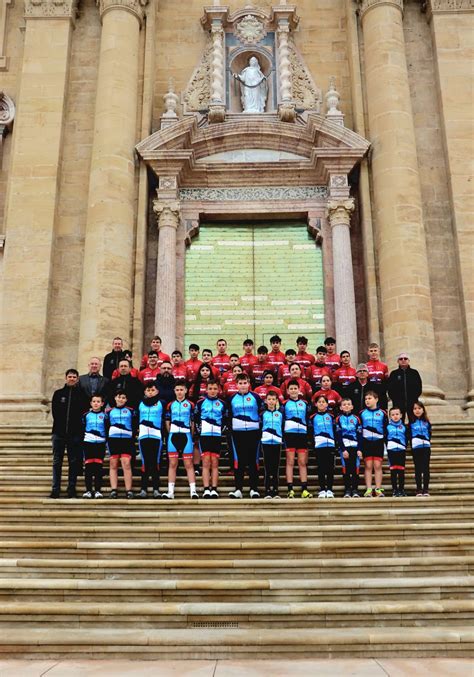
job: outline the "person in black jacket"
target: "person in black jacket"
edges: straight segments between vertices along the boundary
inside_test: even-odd
[[[127,359],[123,359],[118,363],[119,376],[110,382],[108,390],[108,401],[111,407],[115,407],[115,397],[118,391],[125,391],[127,398],[127,405],[133,409],[137,408],[143,396],[143,386],[139,379],[130,374],[130,363]]]
[[[118,368],[119,362],[124,358],[123,343],[122,339],[119,337],[114,337],[112,345],[112,351],[105,356],[103,362],[103,371],[104,377],[110,381],[112,378],[112,374],[114,370]]]
[[[68,369],[65,375],[66,381],[64,387],[55,391],[52,400],[52,414],[53,418],[52,439],[53,462],[52,467],[52,487],[50,498],[60,498],[62,468],[65,450],[67,450],[68,464],[68,479],[67,494],[69,498],[76,498],[76,481],[82,462],[82,435],[83,423],[82,418],[84,413],[88,408],[88,401],[78,383],[79,375],[76,369]]]
[[[155,382],[160,394],[160,399],[165,406],[170,402],[176,399],[174,388],[176,384],[176,380],[172,374],[172,366],[171,362],[164,360],[160,367],[160,373],[157,377]]]
[[[367,364],[363,363],[357,364],[356,373],[357,377],[356,381],[346,388],[345,397],[349,397],[352,402],[354,409],[354,414],[358,415],[365,407],[365,394],[369,391],[373,391],[377,394],[379,402],[383,402],[384,406],[380,408],[386,408],[387,405],[385,389],[381,385],[368,381],[369,373]]]
[[[422,381],[419,372],[415,369],[411,368],[408,354],[403,352],[398,355],[398,368],[392,371],[389,376],[388,383],[388,394],[393,403],[393,406],[399,408],[402,414],[402,422],[407,414],[411,414],[413,410],[413,405],[418,401],[422,391]]]
[[[88,373],[79,376],[79,384],[85,395],[89,401],[94,395],[101,396],[105,399],[109,380],[100,374],[100,370],[101,364],[100,359],[96,357],[91,357],[88,365],[89,369]]]

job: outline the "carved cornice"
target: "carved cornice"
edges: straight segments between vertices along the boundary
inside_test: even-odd
[[[379,6],[386,5],[390,5],[395,7],[401,11],[403,11],[403,0],[359,0],[359,12],[361,19],[370,10]]]
[[[423,0],[422,5],[422,9],[426,11],[429,17],[433,14],[456,13],[463,13],[474,12],[474,0]]]
[[[355,203],[354,198],[348,198],[343,200],[329,200],[327,206],[327,214],[331,227],[333,227],[341,225],[350,226],[351,213],[355,210]]]
[[[148,3],[148,0],[95,0],[98,6],[101,19],[106,12],[115,9],[122,9],[131,13],[136,16],[140,23],[140,25],[143,21],[145,13],[145,7]]]
[[[76,17],[77,13],[78,0],[25,0],[25,11],[24,15],[26,19],[33,18],[66,18],[74,21]]]

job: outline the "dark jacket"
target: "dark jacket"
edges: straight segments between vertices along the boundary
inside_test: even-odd
[[[116,405],[114,397],[118,390],[122,390],[127,394],[127,406],[133,408],[137,408],[143,396],[143,385],[138,379],[129,374],[125,376],[119,376],[111,381],[108,388],[108,403],[112,406]]]
[[[93,394],[96,395],[101,395],[105,398],[107,394],[109,379],[108,379],[101,375],[96,375],[84,374],[79,377],[79,384],[89,401]]]
[[[176,384],[176,380],[172,375],[168,376],[164,376],[160,374],[156,379],[156,385],[159,391],[159,398],[163,403],[167,404],[175,399],[174,388]]]
[[[405,412],[409,411],[422,394],[422,381],[418,371],[408,366],[406,369],[398,368],[392,371],[389,376],[388,383],[388,392],[394,406],[398,406]]]
[[[354,408],[354,412],[357,416],[365,407],[365,394],[369,391],[374,391],[379,396],[379,407],[385,410],[387,407],[387,399],[384,387],[379,384],[373,383],[368,381],[365,385],[362,385],[358,379],[355,382],[346,388],[345,397],[351,398]]]
[[[111,381],[113,371],[118,368],[119,362],[123,359],[124,353],[123,351],[112,351],[106,355],[103,360],[103,373],[104,377]]]
[[[63,437],[70,436],[74,436],[82,434],[83,424],[82,417],[89,407],[88,401],[79,385],[71,386],[64,385],[64,387],[55,391],[52,400],[52,410],[53,422],[52,433]]]

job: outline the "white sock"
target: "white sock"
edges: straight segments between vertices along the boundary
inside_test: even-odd
[[[190,493],[191,495],[196,492],[196,483],[190,483],[189,485],[190,489]]]
[[[171,482],[168,482],[168,495],[174,496],[174,493],[175,483]]]

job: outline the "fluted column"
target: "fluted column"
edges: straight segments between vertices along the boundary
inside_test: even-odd
[[[113,335],[120,335],[126,341],[130,339],[135,217],[135,173],[134,150],[136,140],[139,70],[139,34],[144,15],[144,6],[148,0],[98,0],[102,24],[88,202],[84,259],[79,348],[79,364],[86,364],[90,354],[101,354]]]
[[[438,401],[442,394],[437,386],[436,359],[428,263],[423,220],[421,191],[407,69],[402,20],[403,0],[361,0],[360,15],[363,29],[368,119],[373,152],[372,157],[372,173],[375,210],[374,214],[385,358],[393,365],[399,350],[408,350],[412,363],[422,373],[425,394]]]
[[[345,198],[332,198],[328,201],[327,210],[328,219],[331,227],[332,239],[334,291],[336,336],[339,349],[349,350],[353,360],[357,361],[357,328],[355,304],[355,295],[350,236],[350,223],[351,215],[354,210],[354,198],[347,197]]]
[[[48,364],[47,356],[49,302],[51,291],[51,269],[55,222],[58,198],[72,31],[77,8],[77,0],[26,0],[24,43],[16,103],[17,109],[6,198],[5,219],[6,240],[3,270],[2,329],[2,364],[0,383],[0,422],[16,423],[43,419],[46,409],[45,375]]]
[[[153,202],[153,210],[157,217],[159,235],[158,240],[157,274],[156,285],[155,316],[155,331],[162,339],[163,350],[170,353],[176,348],[176,254],[177,229],[179,224],[179,201],[162,201],[158,199]]]

